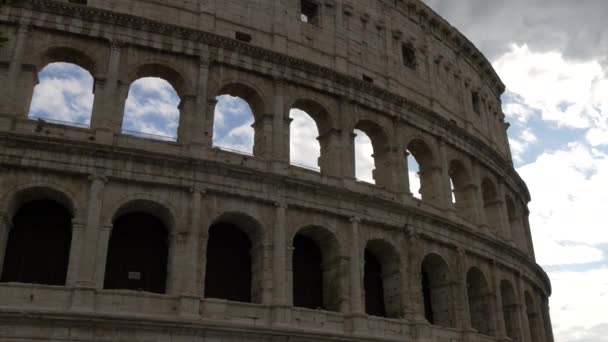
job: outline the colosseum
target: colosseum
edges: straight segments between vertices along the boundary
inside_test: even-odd
[[[300,341],[553,342],[549,310],[550,280],[535,261],[528,217],[529,191],[513,167],[500,100],[505,88],[489,62],[469,40],[419,0],[21,0],[0,8],[0,29],[8,40],[0,50],[0,341],[157,342]],[[94,98],[90,124],[85,127],[32,118],[29,114],[38,75],[47,65],[59,62],[72,63],[88,71],[94,79]],[[143,77],[163,78],[180,96],[178,137],[173,142],[125,132],[122,125],[129,85]],[[255,137],[252,156],[212,146],[216,98],[221,95],[237,96],[247,102],[253,112]],[[316,123],[320,148],[317,171],[290,163],[290,109],[305,111]],[[373,183],[355,178],[355,130],[366,133],[373,145]],[[411,192],[407,156],[419,164],[420,194]]]

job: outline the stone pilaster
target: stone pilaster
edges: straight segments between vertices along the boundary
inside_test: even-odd
[[[96,244],[95,273],[95,285],[97,289],[102,289],[104,285],[104,281],[105,275],[107,258],[109,242],[113,227],[110,225],[100,225],[98,239]]]
[[[491,308],[494,320],[494,335],[500,339],[506,339],[506,332],[505,321],[502,308],[503,304],[502,294],[500,288],[500,281],[497,274],[497,270],[496,261],[493,260],[490,267],[490,282],[491,290],[494,295],[491,301]]]
[[[438,199],[437,203],[446,209],[452,208],[452,197],[450,180],[449,169],[449,162],[446,151],[447,147],[445,141],[442,139],[438,139],[438,156],[437,161],[439,169],[439,174],[437,177],[440,178],[436,180],[437,184],[434,188],[440,198]]]
[[[95,93],[91,122],[91,129],[95,132],[97,141],[111,143],[114,135],[121,133],[122,118],[124,113],[124,105],[119,82],[120,64],[121,58],[122,42],[118,41],[110,41],[110,54],[108,62],[107,77],[103,79],[96,78],[94,87]],[[127,100],[125,95],[124,100]]]
[[[498,198],[497,206],[498,204],[497,210],[499,221],[500,226],[499,228],[505,238],[512,244],[514,240],[514,236],[510,222],[508,216],[508,210],[507,205],[505,200],[506,196],[505,189],[505,185],[503,181],[499,181],[497,185],[497,200]]]
[[[212,143],[215,102],[212,108],[208,102],[208,92],[209,72],[211,61],[209,54],[206,47],[202,47],[203,51],[199,59],[199,69],[197,83],[197,92],[194,101],[195,101],[193,111],[191,115],[189,125],[189,132],[190,136],[188,141],[191,147],[191,153],[195,156],[203,156],[207,148],[211,148]],[[211,126],[206,125],[210,122]]]
[[[287,311],[288,306],[287,299],[287,277],[286,254],[287,250],[286,239],[286,216],[287,204],[278,201],[275,205],[275,216],[273,234],[273,297],[272,304],[274,307],[274,319],[276,323],[285,322],[289,319]]]
[[[487,221],[485,213],[483,197],[481,183],[481,179],[479,167],[478,163],[476,161],[472,161],[471,166],[471,179],[474,186],[473,196],[471,196],[471,200],[473,201],[472,205],[475,217],[475,222],[479,225],[483,227],[487,230],[488,228]]]
[[[274,93],[272,97],[273,125],[272,129],[273,141],[272,159],[275,171],[280,173],[285,172],[290,161],[289,159],[290,149],[290,126],[291,120],[289,116],[289,111],[285,112],[285,93],[286,81],[278,76],[273,83],[274,89]]]
[[[455,317],[458,327],[464,332],[470,332],[472,328],[470,310],[468,296],[467,279],[467,259],[466,250],[462,248],[458,248],[458,258],[456,264],[456,289],[454,298],[455,302]]]
[[[195,121],[197,120],[196,105],[197,97],[194,95],[181,95],[181,101],[178,108],[180,113],[179,118],[179,124],[177,132],[177,141],[188,149],[195,136],[200,133],[196,131]]]
[[[354,164],[354,142],[348,142],[343,139],[343,131],[333,128],[321,133],[318,138],[321,146],[321,155],[319,159],[319,165],[321,172],[326,175],[341,178],[354,179],[354,165],[350,169],[345,165],[347,162]],[[348,151],[352,147],[352,152]]]
[[[193,188],[191,192],[190,224],[187,235],[186,248],[184,252],[185,257],[180,267],[183,271],[180,299],[180,315],[183,317],[197,318],[199,316],[200,302],[203,293],[198,289],[202,287],[199,280],[200,270],[205,265],[201,265],[202,258],[199,254],[199,250],[206,247],[201,246],[201,241],[200,237],[201,233],[207,227],[202,227],[201,222],[201,216],[204,201],[206,194],[204,190]]]
[[[96,265],[96,257],[97,251],[95,247],[99,239],[99,232],[101,211],[103,202],[105,184],[107,183],[107,178],[99,175],[93,175],[89,178],[90,182],[87,211],[86,226],[81,251],[78,257],[78,268],[76,284],[80,287],[87,287],[94,288],[98,285],[95,281]]]
[[[360,234],[359,227],[362,219],[358,217],[353,217],[350,219],[351,225],[351,231],[349,251],[350,263],[350,275],[349,279],[350,285],[350,310],[352,329],[353,333],[359,334],[366,332],[367,328],[364,321],[366,316],[365,314],[363,284],[363,270],[364,262],[362,252],[360,246]]]
[[[33,74],[28,74],[30,71],[23,70],[23,60],[25,44],[28,38],[29,29],[29,25],[23,23],[18,26],[14,44],[12,50],[5,83],[0,85],[0,89],[5,96],[0,97],[0,113],[17,118],[26,118],[28,114],[34,87],[37,82],[37,78],[35,74],[38,70],[32,70]]]
[[[530,329],[531,325],[528,319],[528,311],[527,304],[525,298],[525,291],[522,276],[519,272],[516,276],[517,290],[519,296],[519,300],[522,304],[519,312],[520,316],[520,334],[522,342],[538,342],[536,341],[532,341],[532,333]]]

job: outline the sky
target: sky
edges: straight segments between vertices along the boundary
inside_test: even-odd
[[[516,169],[528,185],[532,196],[530,220],[538,263],[547,271],[552,281],[551,312],[556,342],[608,342],[608,229],[600,214],[608,208],[608,154],[608,28],[605,21],[608,11],[608,0],[425,0],[428,4],[461,31],[485,54],[507,86],[503,99],[503,109],[511,126],[508,131]],[[89,123],[93,99],[93,80],[88,72],[73,65],[53,63],[39,73],[40,84],[35,89],[30,116],[56,120],[86,127]],[[164,140],[176,140],[180,100],[168,82],[155,78],[144,78],[135,82],[130,89],[123,126],[123,133]],[[217,98],[213,143],[216,147],[251,155],[253,142],[253,116],[247,103],[238,98],[224,95]],[[301,110],[292,110],[290,151],[292,164],[318,171],[319,144],[316,139],[318,132],[313,120]],[[355,137],[357,179],[372,183],[373,150],[368,136],[358,130]],[[410,181],[415,197],[419,186],[415,161],[410,158]]]

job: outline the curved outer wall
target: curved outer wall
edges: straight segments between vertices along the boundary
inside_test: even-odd
[[[0,27],[10,40],[0,50],[0,239],[0,268],[18,210],[32,200],[49,199],[64,205],[72,214],[69,261],[65,286],[0,282],[0,340],[105,341],[478,341],[553,341],[548,305],[551,288],[547,276],[535,262],[528,220],[529,191],[513,169],[500,99],[504,86],[486,59],[466,38],[419,1],[322,0],[304,2],[316,10],[307,23],[300,19],[300,0],[202,1],[106,0],[72,1],[28,0],[0,9]],[[107,254],[116,219],[128,211],[154,214],[168,229],[168,256],[165,294],[104,289]],[[71,62],[93,74],[95,98],[89,129],[27,119],[37,73],[51,62]],[[251,304],[204,297],[204,288],[209,227],[220,221],[240,227],[251,241],[252,269]],[[167,142],[121,134],[124,106],[130,83],[144,76],[163,77],[174,87],[181,99],[177,142]],[[247,99],[255,115],[254,156],[244,156],[212,147],[215,96],[227,93]],[[324,259],[325,310],[292,307],[292,244],[297,233],[318,242]],[[320,173],[289,164],[289,109],[295,107],[307,111],[317,122],[321,147]],[[374,253],[383,268],[385,318],[366,314],[364,254]],[[375,185],[355,181],[353,129],[366,131],[374,144]],[[407,149],[421,164],[422,200],[410,194],[404,157]],[[454,182],[454,204],[450,181]]]

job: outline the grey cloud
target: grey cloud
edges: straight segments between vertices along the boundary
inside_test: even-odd
[[[540,52],[560,50],[567,59],[584,60],[602,60],[604,65],[608,65],[608,25],[604,24],[608,10],[608,0],[510,0],[506,1],[492,0],[423,0],[430,6],[475,43],[491,61],[507,51],[511,43],[528,44],[531,50]]]

